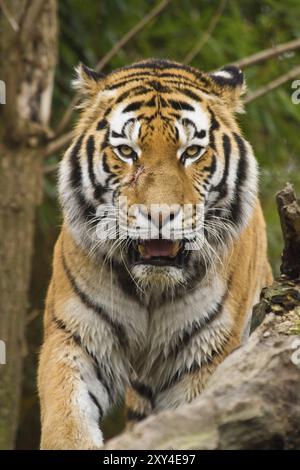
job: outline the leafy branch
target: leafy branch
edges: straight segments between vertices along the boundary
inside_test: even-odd
[[[195,44],[194,48],[189,52],[183,60],[183,63],[186,64],[190,63],[200,52],[203,48],[206,43],[209,39],[214,31],[223,13],[227,3],[227,0],[221,0],[218,7],[209,24],[207,29],[201,37],[199,41]]]
[[[117,55],[120,50],[136,36],[139,32],[143,30],[145,26],[162,13],[165,8],[170,4],[171,0],[163,0],[158,4],[151,10],[137,23],[120,38],[116,43],[104,56],[98,63],[95,68],[96,72],[101,72],[104,68],[111,60],[115,56]],[[71,120],[74,108],[78,103],[80,99],[78,93],[73,99],[68,107],[59,124],[56,130],[56,135],[60,135],[67,127]]]
[[[300,49],[300,39],[296,39],[264,50],[246,57],[238,60],[230,64],[243,69],[247,67],[260,64],[272,58],[274,58],[284,54],[290,52]]]
[[[243,103],[248,104],[255,100],[255,99],[259,98],[267,93],[268,93],[279,87],[287,82],[296,78],[300,76],[300,65],[298,65],[290,70],[290,71],[284,74],[283,74],[270,82],[268,84],[261,87],[254,91],[247,94]]]

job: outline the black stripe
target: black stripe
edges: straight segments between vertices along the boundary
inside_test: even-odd
[[[124,92],[116,99],[115,104],[115,105],[119,103],[125,99],[129,96],[130,96],[130,95],[132,91],[132,89],[128,90],[127,90]],[[134,89],[137,88],[139,87],[134,87]]]
[[[200,96],[195,93],[191,90],[187,88],[181,88],[180,91],[183,94],[189,97],[198,102],[201,102],[202,100]]]
[[[112,131],[111,136],[115,138],[121,138],[125,137],[125,134],[123,133],[119,133],[113,130]]]
[[[154,393],[151,387],[147,385],[137,381],[131,381],[131,386],[138,394],[144,398],[146,398],[151,404],[153,408],[154,406]]]
[[[75,143],[71,152],[70,158],[71,166],[70,183],[74,191],[74,197],[78,204],[84,218],[90,220],[94,218],[96,212],[96,208],[92,204],[86,200],[82,191],[82,172],[80,162],[80,158],[79,153],[81,148],[84,135],[81,135]],[[72,217],[74,221],[78,221],[78,213]]]
[[[151,99],[145,102],[144,101],[144,106],[147,107],[156,107],[157,103],[156,102],[156,97],[155,95],[151,97]],[[160,105],[164,106],[165,104],[165,100],[161,99],[162,100],[159,100]]]
[[[201,329],[215,320],[221,315],[223,311],[223,307],[224,303],[228,297],[232,281],[232,277],[230,274],[227,284],[226,290],[222,297],[222,298],[213,311],[208,321],[202,320],[195,322],[194,327],[189,330],[184,332],[181,340],[175,347],[171,348],[171,353],[176,358],[177,354],[183,349],[188,346],[192,338],[196,336],[201,330]],[[213,360],[221,351],[213,350],[210,356],[205,358],[200,364],[195,361],[191,367],[184,367],[181,371],[177,371],[172,378],[163,385],[159,390],[161,392],[166,390],[172,387],[187,375],[192,374],[200,370],[202,365],[211,364]]]
[[[152,76],[158,79],[148,83],[157,91],[162,92],[167,92],[170,90],[158,80],[163,79],[177,84],[186,86],[188,90],[192,87],[201,91],[205,91],[201,86],[202,84],[206,88],[210,83],[204,75],[204,74],[191,67],[173,63],[168,66],[158,67],[153,67],[153,65],[133,66],[124,67],[122,70],[140,70],[133,73],[129,73],[127,77],[123,77],[110,86],[109,89],[117,88],[133,81],[140,79],[146,79]],[[192,74],[192,77],[179,73],[180,70],[186,71]],[[165,69],[167,71],[160,71],[158,74],[156,68]],[[143,70],[143,68],[153,68],[153,70]],[[193,80],[196,76],[198,80],[198,83]]]
[[[113,90],[119,88],[120,88],[129,84],[136,81],[149,78],[149,75],[143,74],[142,75],[144,76],[134,76],[133,74],[133,78],[130,78],[124,79],[113,84],[107,87],[109,90]]]
[[[112,260],[112,268],[116,276],[120,287],[123,291],[126,294],[142,305],[144,305],[139,294],[138,294],[136,285],[134,281],[128,273],[123,263],[119,263],[117,260]],[[130,243],[128,247],[129,253],[132,247]],[[117,194],[113,197],[116,198]]]
[[[109,325],[113,333],[116,337],[118,341],[120,346],[125,349],[128,348],[129,343],[127,335],[125,329],[123,325],[113,320],[102,308],[102,307],[97,304],[84,292],[79,288],[72,273],[67,265],[65,257],[62,251],[62,261],[65,272],[70,283],[74,291],[84,305],[88,308],[92,310],[99,315],[101,319]]]
[[[184,127],[191,126],[193,127],[195,133],[197,130],[196,126],[194,122],[188,118],[183,118],[181,121],[181,122]]]
[[[105,150],[105,148],[107,148],[110,144],[109,140],[110,134],[110,128],[108,125],[103,139],[101,145],[101,151]]]
[[[135,97],[140,95],[144,95],[150,92],[152,92],[152,90],[144,86],[138,85],[137,85],[124,92],[116,99],[115,104],[117,104],[121,102],[127,98],[131,95]]]
[[[146,83],[153,88],[156,91],[160,93],[168,93],[170,92],[170,88],[164,85],[158,81],[154,80],[151,80]]]
[[[181,116],[180,115],[180,114],[173,111],[170,112],[169,110],[169,115],[173,117],[177,120],[179,120]]]
[[[126,79],[123,79],[107,87],[112,90],[123,87],[140,80],[146,80],[145,85],[150,86],[156,91],[160,93],[169,93],[173,91],[168,85],[172,85],[181,90],[183,86],[185,90],[190,87],[198,91],[204,92],[208,93],[206,89],[202,87],[200,83],[193,82],[192,80],[187,77],[181,76],[172,76],[169,74],[160,74],[159,78],[163,78],[164,82],[163,84],[156,80],[149,80],[149,75],[153,75],[154,78],[156,74],[147,74],[142,73],[138,74],[133,74]]]
[[[209,131],[209,138],[211,149],[212,147],[215,151],[215,140],[214,131],[219,129],[220,125],[213,111],[208,106],[208,110],[210,114],[211,119],[211,123]]]
[[[103,196],[106,191],[106,187],[103,187],[96,179],[96,177],[94,171],[94,160],[95,146],[95,142],[94,138],[91,134],[87,141],[86,148],[87,152],[88,166],[88,172],[90,180],[94,189],[94,197],[101,202],[103,202]]]
[[[122,112],[125,113],[132,112],[130,111],[135,111],[140,109],[144,103],[144,101],[135,101],[137,102],[133,102],[127,105]]]
[[[168,100],[168,101],[170,105],[173,109],[180,110],[196,111],[195,110],[195,108],[193,106],[186,102],[169,99]]]
[[[105,76],[103,73],[95,71],[96,70],[91,69],[85,65],[83,64],[81,64],[81,67],[86,75],[90,78],[94,80],[96,82],[101,81]]]
[[[83,194],[79,193],[80,194],[76,194],[76,198],[79,205],[82,211],[82,214],[85,220],[90,221],[95,225],[97,221],[98,220],[94,219],[96,214],[96,209],[91,203],[87,202]],[[73,219],[74,221],[78,221],[78,214],[73,214]]]
[[[106,392],[109,399],[110,404],[113,404],[115,401],[115,396],[113,386],[110,382],[107,377],[108,375],[103,369],[96,358],[93,356],[94,361],[95,365],[95,369],[97,378],[101,384],[102,384],[105,389]]]
[[[91,399],[98,409],[99,413],[99,419],[101,420],[103,416],[103,410],[97,399],[93,393],[89,391],[88,392]]]
[[[69,339],[72,339],[78,346],[82,347],[82,342],[80,337],[77,333],[73,333],[68,329],[66,325],[62,319],[58,319],[54,314],[52,316],[53,320],[58,328],[64,331],[69,337]]]
[[[142,70],[138,71],[134,71],[133,73],[130,73],[125,76],[121,77],[120,80],[124,80],[134,78],[138,78],[142,77],[146,78],[150,76],[154,76],[155,77],[157,76],[154,71],[149,71]]]
[[[125,70],[154,69],[153,70],[154,73],[157,69],[166,71],[162,74],[160,71],[158,74],[159,79],[162,75],[166,75],[174,78],[174,70],[175,72],[175,76],[177,76],[185,78],[185,75],[178,74],[178,71],[182,71],[187,72],[191,74],[199,80],[206,84],[209,82],[204,75],[198,70],[187,65],[172,62],[167,60],[161,59],[155,59],[153,60],[149,60],[143,63],[139,63],[128,66],[123,68]]]
[[[216,158],[215,154],[213,154],[212,159],[210,174],[211,176],[215,173],[216,169]]]
[[[113,387],[106,378],[108,374],[105,374],[97,359],[93,353],[82,343],[81,337],[77,334],[70,331],[62,319],[58,319],[52,312],[52,317],[57,327],[65,332],[69,337],[69,339],[72,339],[76,344],[82,348],[91,359],[94,365],[95,373],[97,378],[104,388],[107,394],[110,404],[114,404],[115,400],[113,393]]]
[[[88,138],[86,145],[87,154],[88,162],[88,171],[91,182],[94,187],[95,188],[97,184],[94,172],[93,164],[93,160],[95,149],[95,143],[94,138],[91,134]]]
[[[233,135],[238,146],[240,158],[239,159],[237,172],[236,181],[235,197],[230,206],[230,211],[229,218],[232,222],[236,224],[240,222],[241,218],[241,191],[244,183],[247,177],[248,165],[246,153],[246,148],[243,138],[235,133]]]
[[[190,72],[194,72],[194,69],[187,65],[176,63],[173,62],[165,59],[150,59],[143,62],[140,62],[124,67],[125,70],[145,69],[158,69],[162,70],[167,69],[171,69],[182,70]],[[173,74],[170,70],[170,74],[173,75]]]
[[[227,196],[228,192],[227,180],[228,176],[229,168],[229,163],[231,152],[231,142],[229,137],[225,134],[223,134],[223,149],[225,164],[222,178],[218,185],[213,188],[213,190],[219,192],[219,195],[217,199],[214,204],[215,204]]]
[[[127,420],[132,421],[138,422],[141,421],[146,418],[147,415],[146,414],[135,411],[129,408],[127,408]]]
[[[183,331],[178,339],[177,343],[171,346],[170,353],[176,357],[182,350],[188,346],[192,339],[200,333],[203,329],[205,327],[210,324],[215,320],[222,314],[224,302],[229,294],[227,288],[225,293],[220,301],[213,310],[209,314],[209,319],[201,318],[194,321],[191,326]]]
[[[175,74],[169,71],[165,72],[159,73],[159,78],[170,80],[170,79],[180,81],[181,85],[182,84],[186,81],[193,86],[199,86],[199,87],[203,84],[206,88],[209,84],[210,83],[208,81],[201,72],[198,72],[197,75],[198,80],[196,83],[194,80],[195,77],[192,77],[181,74]],[[195,76],[196,75],[193,71],[193,75]]]
[[[184,89],[191,88],[199,92],[203,92],[207,93],[207,90],[202,87],[198,84],[187,79],[187,77],[176,79],[176,77],[171,78],[173,79],[168,78],[164,78],[164,84],[167,85],[171,85],[172,89],[176,88],[180,93],[184,86]]]
[[[183,118],[181,122],[185,127],[188,126],[192,126],[194,130],[194,138],[199,138],[201,139],[205,137],[206,135],[206,130],[203,129],[199,131],[197,131],[197,128],[194,122],[191,120],[187,118]]]
[[[84,136],[85,135],[81,135],[77,140],[74,145],[72,149],[70,157],[71,167],[71,179],[70,179],[73,189],[76,189],[81,188],[81,180],[82,178],[79,154]]]
[[[181,370],[176,372],[162,387],[160,387],[158,391],[159,393],[164,392],[178,383],[186,376],[194,373],[199,371],[201,368],[202,364],[195,361],[194,361],[190,367],[185,367]]]
[[[102,164],[104,172],[108,174],[108,178],[106,179],[106,183],[105,185],[107,186],[110,177],[115,175],[111,170],[111,169],[108,163],[108,155],[105,153],[103,153],[102,160]]]
[[[198,131],[200,132],[196,131],[194,137],[200,138],[201,139],[205,137],[206,135],[206,130],[202,129],[203,130]]]
[[[103,119],[99,121],[97,125],[97,130],[100,130],[105,129],[108,123],[106,119]]]
[[[105,111],[104,114],[104,118],[107,118],[110,113],[111,113],[112,109],[112,107],[108,107]]]
[[[209,172],[209,174],[211,177],[216,170],[216,158],[215,154],[213,154],[211,164],[206,166],[202,168],[202,173],[205,172]]]
[[[131,88],[132,96],[136,97],[142,95],[146,95],[150,93],[153,93],[153,89],[151,87],[138,85],[138,86]],[[147,84],[148,86],[148,83]]]
[[[122,129],[121,131],[122,135],[126,136],[126,133],[125,133],[127,126],[131,123],[135,123],[136,119],[134,118],[130,118],[123,124]]]
[[[205,358],[203,362],[199,363],[195,360],[190,367],[185,366],[182,370],[178,371],[161,387],[157,391],[157,393],[161,393],[166,391],[171,388],[177,384],[184,378],[189,375],[191,375],[195,373],[200,371],[200,369],[204,366],[212,363],[214,359],[220,352],[216,350],[213,350],[210,356]]]

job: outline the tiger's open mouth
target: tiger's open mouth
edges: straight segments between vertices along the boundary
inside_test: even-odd
[[[157,239],[150,239],[148,240],[141,240],[133,241],[129,250],[129,258],[132,265],[143,264],[159,266],[169,266],[182,267],[184,263],[185,253],[185,243],[181,240]]]

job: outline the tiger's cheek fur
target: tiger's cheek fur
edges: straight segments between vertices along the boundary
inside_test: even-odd
[[[41,404],[42,438],[41,447],[47,449],[92,449],[101,447],[103,440],[101,425],[103,417],[127,395],[128,420],[134,423],[153,413],[189,402],[201,393],[208,379],[220,362],[248,336],[252,308],[258,299],[262,287],[270,283],[272,277],[266,254],[266,234],[264,221],[257,195],[257,167],[251,146],[241,134],[234,113],[242,108],[240,97],[244,87],[242,72],[232,66],[211,74],[169,61],[148,60],[117,70],[104,78],[82,65],[76,84],[84,95],[74,139],[60,165],[59,192],[64,218],[63,226],[54,252],[53,273],[47,297],[44,326],[45,336],[39,363],[39,392]],[[116,221],[115,211],[119,197],[126,197],[128,206],[159,204],[198,205],[203,209],[202,232],[195,235],[197,249],[187,252],[181,265],[156,265],[129,262],[130,239],[99,240],[102,224]],[[188,154],[186,149],[196,146],[196,153]],[[135,216],[129,218],[125,220],[134,226]],[[125,144],[127,154],[120,151]]]

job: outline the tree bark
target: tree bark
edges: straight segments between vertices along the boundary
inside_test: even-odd
[[[281,273],[292,279],[300,277],[300,204],[296,197],[294,189],[292,185],[288,183],[284,189],[277,194],[277,204],[280,218],[284,241],[284,249],[282,255]]]
[[[1,190],[0,213],[0,338],[6,344],[6,365],[0,365],[0,449],[10,449],[14,447],[18,416],[21,383],[22,357],[24,353],[24,344],[25,314],[28,307],[28,290],[30,279],[35,212],[42,196],[42,169],[41,148],[49,132],[47,126],[50,114],[54,73],[56,61],[57,37],[56,0],[43,1],[39,0],[12,0],[9,4],[9,12],[14,21],[14,28],[2,11],[0,17],[1,39],[0,61],[1,65],[1,78],[6,84],[6,104],[0,106],[1,127],[0,132],[0,186]]]
[[[248,342],[230,354],[211,377],[203,394],[190,404],[175,410],[166,411],[153,416],[138,424],[134,428],[111,440],[106,444],[105,449],[214,449],[299,449],[300,445],[300,279],[298,271],[300,252],[297,248],[300,237],[300,228],[299,221],[300,207],[291,185],[287,185],[277,196],[285,243],[282,259],[282,273],[272,286],[263,290],[260,301],[254,309],[252,328],[253,332]]]

